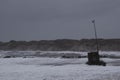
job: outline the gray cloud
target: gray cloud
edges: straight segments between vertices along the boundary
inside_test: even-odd
[[[119,28],[120,15],[119,17],[120,9],[119,11],[120,5],[120,1],[118,0],[71,0],[0,0],[0,31],[1,41],[5,41],[14,39],[17,40],[35,40],[48,39],[67,38],[75,39],[88,38],[94,38],[92,25],[90,21],[90,20],[95,18],[96,20],[97,28],[99,37],[104,38],[120,38],[119,32],[120,26]]]

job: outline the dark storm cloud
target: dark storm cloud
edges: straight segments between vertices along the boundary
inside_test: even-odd
[[[81,38],[90,38],[94,37],[93,34],[91,26],[90,20],[95,18],[97,22],[98,32],[99,36],[105,38],[120,38],[119,32],[118,29],[120,29],[119,26],[120,16],[119,18],[120,9],[119,11],[120,5],[120,1],[118,0],[71,0],[0,0],[0,34],[1,38],[0,40],[4,41],[13,39],[18,40],[32,40],[47,39],[66,38],[80,39]]]

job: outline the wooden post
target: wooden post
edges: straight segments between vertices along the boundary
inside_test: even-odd
[[[89,53],[88,54],[88,60],[87,64],[90,65],[101,65],[106,66],[106,63],[104,61],[100,61],[100,57],[98,53],[99,52],[91,52]]]
[[[91,52],[89,53],[88,54],[88,59],[89,63],[93,63],[101,61],[100,60],[100,58],[98,52]]]

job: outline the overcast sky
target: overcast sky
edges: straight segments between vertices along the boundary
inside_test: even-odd
[[[90,38],[94,38],[94,34],[93,25],[91,22],[92,18],[96,20],[96,25],[99,39],[100,38],[120,38],[120,0],[0,0],[0,41],[19,40],[45,40],[64,39],[75,39]]]

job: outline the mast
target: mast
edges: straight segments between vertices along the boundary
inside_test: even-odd
[[[98,40],[97,36],[97,32],[96,27],[95,20],[92,20],[92,21],[94,28],[95,35],[96,45],[96,49],[98,53],[99,51]]]

